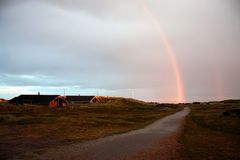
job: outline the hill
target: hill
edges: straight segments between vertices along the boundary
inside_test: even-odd
[[[110,97],[106,97],[104,102],[97,104],[70,105],[63,108],[53,108],[45,106],[25,105],[0,104],[0,142],[0,159],[14,158],[12,156],[20,154],[29,151],[36,151],[61,145],[70,144],[103,137],[110,135],[117,134],[144,127],[145,126],[160,118],[173,113],[181,109],[180,107],[176,108],[170,108],[167,110],[163,107],[153,105],[137,100],[118,97],[119,98]]]

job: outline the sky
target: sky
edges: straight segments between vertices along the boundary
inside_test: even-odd
[[[240,0],[122,0],[4,0],[0,0],[0,97],[9,99],[20,94],[57,94],[78,95],[90,95],[121,96],[156,102],[171,103],[198,101],[204,101],[240,98]]]

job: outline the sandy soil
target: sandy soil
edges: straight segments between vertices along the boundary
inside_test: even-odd
[[[48,150],[35,153],[28,153],[23,156],[19,157],[20,158],[28,159],[49,160],[89,160],[121,160],[142,159],[140,160],[149,159],[153,160],[156,159],[161,159],[165,160],[170,159],[177,159],[178,156],[176,151],[179,146],[177,142],[177,138],[178,136],[186,116],[189,112],[189,108],[184,108],[184,110],[174,114],[161,119],[146,127],[145,128],[129,132],[124,134],[112,136],[84,143],[70,145],[68,146],[63,146]],[[17,157],[14,159],[18,159]]]

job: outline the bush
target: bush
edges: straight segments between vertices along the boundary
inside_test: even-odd
[[[231,113],[227,110],[228,111],[224,111],[223,114],[225,116],[229,116],[230,114]]]

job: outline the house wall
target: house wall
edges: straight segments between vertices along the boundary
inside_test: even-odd
[[[53,107],[65,107],[67,105],[67,101],[66,101],[65,97],[60,96],[56,98],[48,104],[50,105],[48,106]]]
[[[90,101],[68,101],[68,104],[70,104],[74,105],[75,103],[75,105],[80,104],[90,104]]]

